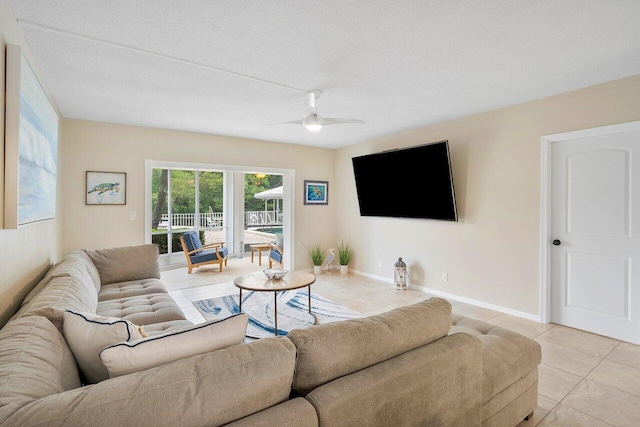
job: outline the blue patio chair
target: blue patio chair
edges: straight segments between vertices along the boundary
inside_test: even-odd
[[[271,247],[269,255],[269,268],[273,268],[273,264],[275,263],[281,267],[283,266],[283,250],[279,247],[271,243]]]
[[[225,242],[220,242],[203,246],[200,240],[198,233],[194,231],[186,231],[180,237],[181,245],[186,257],[188,266],[188,273],[191,274],[193,268],[211,264],[219,264],[219,271],[222,272],[223,264],[227,265],[228,248],[223,246]]]
[[[283,242],[283,237],[281,233],[276,233],[276,241],[270,243],[271,247],[269,254],[269,268],[273,268],[273,264],[275,263],[282,268],[284,263],[283,258],[283,248],[282,250]]]

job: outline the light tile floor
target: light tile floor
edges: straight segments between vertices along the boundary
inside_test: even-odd
[[[539,368],[539,392],[538,407],[531,420],[522,422],[519,427],[536,426],[640,426],[640,346],[635,345],[558,325],[543,324],[472,305],[451,300],[454,312],[481,320],[523,334],[536,340],[542,347],[542,363]],[[311,291],[366,315],[372,315],[424,300],[433,296],[416,290],[397,291],[388,283],[353,274],[341,275],[337,272],[319,275]],[[188,275],[185,268],[164,271],[161,278],[190,321],[200,324],[204,319],[193,305],[193,301],[236,293],[237,289],[231,281],[235,270],[243,274],[250,271],[260,271],[264,266],[251,265],[246,260],[235,266],[231,265],[221,275],[214,270],[207,271],[205,266],[199,274]]]

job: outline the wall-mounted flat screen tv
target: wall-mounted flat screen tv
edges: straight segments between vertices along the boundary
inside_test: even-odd
[[[416,218],[457,221],[457,212],[448,143],[446,140],[438,142],[400,149],[381,152],[352,158],[359,207],[361,216]]]

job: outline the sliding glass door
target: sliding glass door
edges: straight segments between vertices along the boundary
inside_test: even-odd
[[[145,242],[157,244],[161,252],[160,262],[161,266],[186,265],[186,258],[180,243],[180,236],[187,231],[197,231],[203,244],[224,242],[229,249],[230,259],[250,254],[249,244],[264,244],[276,241],[282,244],[286,252],[285,268],[294,263],[294,253],[293,249],[294,233],[292,223],[294,204],[294,170],[237,166],[145,160]]]
[[[159,246],[161,265],[185,264],[185,256],[180,241],[180,236],[187,231],[197,231],[203,244],[225,241],[224,204],[224,172],[161,168],[153,168],[151,172],[151,242]]]
[[[244,209],[244,253],[250,251],[250,245],[263,245],[274,242],[281,243],[283,232],[283,176],[279,174],[247,173],[244,180],[244,192],[245,196]]]

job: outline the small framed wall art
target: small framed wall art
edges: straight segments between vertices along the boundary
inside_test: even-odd
[[[126,173],[122,172],[114,172],[86,171],[86,205],[126,205]]]
[[[304,205],[328,205],[328,181],[306,180],[304,182]]]

